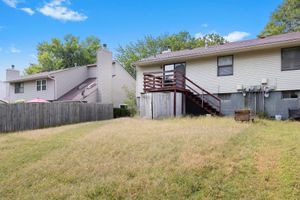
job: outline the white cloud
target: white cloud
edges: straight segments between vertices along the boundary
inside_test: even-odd
[[[2,0],[4,3],[13,8],[17,8],[16,7],[19,2],[16,0]]]
[[[25,12],[30,15],[36,14],[35,13],[35,11],[33,9],[29,8],[21,8],[20,10],[24,11]]]
[[[21,50],[17,49],[13,44],[10,48],[10,52],[14,54],[21,53]]]
[[[225,39],[230,42],[234,42],[242,40],[246,37],[247,37],[251,34],[250,33],[237,31],[235,31],[228,34],[229,35],[224,36]]]
[[[201,25],[203,28],[207,28],[209,26],[207,25],[209,24],[205,23]]]
[[[68,1],[64,0],[53,0],[49,3],[45,4],[42,8],[38,9],[38,11],[46,16],[53,17],[51,18],[57,19],[63,21],[85,21],[88,17],[85,15],[81,13],[74,11],[62,4],[64,3],[68,3]]]

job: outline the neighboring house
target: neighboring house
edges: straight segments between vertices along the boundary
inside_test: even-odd
[[[286,34],[251,40],[238,42],[228,43],[221,45],[174,52],[167,51],[162,54],[143,59],[135,63],[137,70],[136,94],[140,108],[141,116],[151,118],[158,118],[167,116],[187,114],[203,114],[208,113],[218,115],[233,115],[235,110],[249,108],[255,113],[266,113],[270,118],[280,114],[284,119],[289,118],[289,109],[299,109],[300,103],[300,32]]]
[[[6,96],[6,83],[1,81],[0,82],[0,100],[4,100]]]
[[[105,49],[103,49],[98,51],[97,56],[97,63],[89,65],[77,67],[71,67],[67,69],[40,73],[32,75],[20,76],[20,72],[12,67],[11,69],[7,69],[7,76],[8,90],[7,98],[11,103],[19,100],[23,100],[27,101],[38,98],[50,101],[71,101],[94,102],[114,104],[114,107],[118,107],[124,103],[124,101],[127,97],[127,91],[135,91],[135,80],[117,61],[113,61],[112,57],[112,53]]]

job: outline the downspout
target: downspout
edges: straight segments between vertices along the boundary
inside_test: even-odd
[[[49,74],[48,78],[54,81],[54,93],[53,91],[54,96],[54,100],[58,100],[56,98],[56,90],[57,90],[56,86],[56,82],[55,77],[54,77],[50,75]]]

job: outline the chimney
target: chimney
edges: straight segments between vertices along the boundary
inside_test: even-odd
[[[107,49],[102,49],[98,50],[97,55],[97,73],[98,93],[98,98],[99,102],[106,104],[111,104],[113,103],[112,96],[112,83],[113,67],[112,62],[113,64],[112,52],[111,52]]]
[[[16,79],[20,77],[20,71],[16,70],[15,71],[15,66],[13,65],[12,64],[10,69],[9,67],[6,71],[6,81],[12,80]]]
[[[108,45],[107,44],[103,44],[103,49],[107,50],[108,49]]]

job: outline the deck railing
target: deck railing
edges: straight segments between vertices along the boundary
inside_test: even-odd
[[[198,85],[190,79],[188,78],[182,73],[178,71],[174,70],[169,70],[171,71],[150,72],[144,73],[144,91],[147,92],[173,91],[184,92],[191,92],[202,100],[202,106],[203,108],[205,102],[208,103],[218,111],[221,112],[221,99],[218,97],[212,94],[203,88]]]

